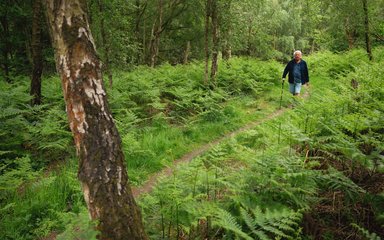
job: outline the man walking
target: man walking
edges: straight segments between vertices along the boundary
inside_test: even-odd
[[[295,96],[300,96],[301,86],[304,85],[308,84],[309,80],[308,70],[306,62],[302,59],[302,52],[298,50],[294,52],[294,58],[290,61],[289,61],[284,70],[282,78],[284,83],[287,73],[288,75],[289,89],[291,93]]]

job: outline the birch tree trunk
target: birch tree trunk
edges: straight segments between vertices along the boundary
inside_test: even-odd
[[[41,78],[43,67],[42,51],[41,34],[42,28],[41,30],[41,25],[42,5],[41,0],[34,0],[33,7],[32,31],[32,38],[31,42],[32,52],[32,62],[33,66],[31,82],[30,89],[30,95],[33,97],[31,101],[31,105],[37,105],[41,104]]]
[[[79,168],[78,175],[91,218],[99,220],[98,229],[102,233],[97,237],[104,240],[109,239],[117,240],[124,239],[147,239],[142,223],[140,210],[135,203],[129,183],[121,145],[121,140],[108,107],[105,90],[102,80],[101,64],[96,53],[95,47],[88,23],[86,9],[86,0],[45,0],[50,31],[55,52],[57,69],[61,77],[62,85],[68,118],[79,158]]]

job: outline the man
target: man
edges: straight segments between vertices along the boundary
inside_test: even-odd
[[[284,83],[287,74],[289,73],[288,77],[289,87],[290,92],[295,96],[300,96],[301,86],[309,83],[309,79],[308,70],[306,62],[302,59],[302,52],[298,50],[294,52],[294,58],[290,61],[289,61],[284,70],[282,78]]]

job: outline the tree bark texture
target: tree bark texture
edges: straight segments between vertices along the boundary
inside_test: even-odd
[[[66,109],[71,129],[79,158],[79,168],[78,177],[81,182],[84,196],[91,218],[99,220],[98,229],[101,233],[97,238],[114,240],[127,239],[147,239],[143,226],[140,211],[134,200],[129,183],[122,150],[121,140],[107,104],[106,93],[102,81],[101,64],[98,57],[88,23],[86,9],[86,0],[45,0],[50,31],[55,52],[57,69],[61,77]]]
[[[371,60],[372,62],[373,58],[371,47],[370,33],[369,26],[369,18],[368,5],[367,0],[362,0],[363,3],[364,17],[365,34],[366,50],[370,61]]]
[[[33,97],[31,101],[31,105],[37,105],[41,104],[41,77],[43,68],[42,47],[41,36],[42,38],[42,31],[41,27],[42,21],[41,17],[42,13],[42,5],[41,0],[34,0],[33,7],[32,33],[31,47],[32,53],[32,62],[33,66],[31,82],[30,91],[30,95]]]

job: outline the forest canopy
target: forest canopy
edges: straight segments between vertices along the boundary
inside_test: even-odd
[[[167,62],[171,64],[184,63],[193,60],[203,60],[205,55],[205,18],[215,9],[214,19],[210,18],[208,42],[210,50],[216,48],[225,58],[228,54],[280,60],[284,61],[290,58],[293,50],[300,49],[305,55],[320,50],[328,50],[338,52],[359,47],[365,47],[366,43],[365,31],[366,13],[368,18],[370,42],[374,46],[384,43],[384,2],[379,0],[330,1],[308,0],[295,1],[287,0],[245,0],[241,1],[223,0],[137,0],[133,1],[119,0],[88,0],[88,13],[90,25],[100,57],[108,69],[120,68],[124,69],[143,64],[156,65]],[[1,76],[9,81],[13,77],[21,73],[30,74],[33,66],[33,50],[36,43],[32,36],[33,29],[40,25],[41,32],[39,36],[45,74],[54,72],[53,50],[50,43],[49,32],[43,14],[34,15],[37,6],[32,1],[16,0],[5,0],[0,3],[0,12],[1,24],[0,28]],[[217,41],[211,41],[213,29],[217,29]],[[364,10],[363,2],[368,2],[367,11]]]

